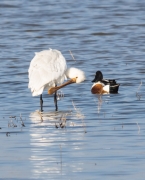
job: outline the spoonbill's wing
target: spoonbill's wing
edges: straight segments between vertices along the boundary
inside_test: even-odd
[[[47,87],[47,88],[55,86],[55,84],[60,84],[64,81],[65,77],[65,72],[67,67],[65,58],[63,56],[60,51],[49,49],[51,50],[46,50],[36,53],[30,64],[29,71],[28,69],[29,77],[29,83],[28,88],[30,88],[33,96],[36,96],[42,94],[43,90]]]

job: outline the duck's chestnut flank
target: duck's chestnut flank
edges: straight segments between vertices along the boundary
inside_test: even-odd
[[[92,94],[102,94],[109,93],[103,89],[104,86],[100,83],[101,84],[97,83],[93,86],[92,86],[91,90]]]

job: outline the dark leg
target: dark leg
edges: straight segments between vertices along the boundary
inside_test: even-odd
[[[58,111],[57,100],[57,90],[54,95],[54,101],[55,107],[56,109],[54,110]]]
[[[43,104],[42,93],[40,96],[40,104],[41,112],[43,112]]]

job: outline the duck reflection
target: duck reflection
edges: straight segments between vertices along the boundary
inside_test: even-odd
[[[98,114],[99,114],[101,109],[102,103],[103,102],[102,99],[102,95],[97,95],[98,100],[98,104],[95,98],[95,101],[97,105]]]
[[[94,99],[95,103],[97,106],[97,112],[99,116],[101,109],[103,105],[103,103],[107,103],[108,104],[110,96],[111,95],[104,95],[98,94],[94,96],[97,97],[97,101],[96,98]]]

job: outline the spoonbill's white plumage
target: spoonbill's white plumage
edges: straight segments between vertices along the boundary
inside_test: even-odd
[[[57,111],[57,104],[56,91],[61,88],[69,84],[74,83],[79,83],[85,80],[85,77],[84,72],[76,68],[71,68],[67,69],[66,61],[64,57],[61,53],[60,51],[54,49],[50,49],[48,50],[44,50],[40,52],[35,53],[35,55],[30,64],[29,70],[28,71],[29,77],[29,81],[28,88],[30,88],[32,93],[32,96],[36,96],[40,95],[40,99],[41,111],[43,111],[42,108],[43,103],[42,96],[43,90],[47,89],[49,94],[51,94],[55,93],[54,98],[55,105]],[[68,78],[70,78],[70,81],[66,82],[67,83],[61,84]]]
[[[44,50],[40,52],[35,53],[35,55],[30,64],[29,71],[28,69],[29,75],[29,83],[28,88],[30,88],[32,93],[32,96],[36,96],[41,95],[44,89],[47,89],[56,85],[54,84],[59,84],[63,83],[65,78],[66,78],[65,73],[67,67],[65,58],[63,56],[60,51],[51,49],[49,50]]]

